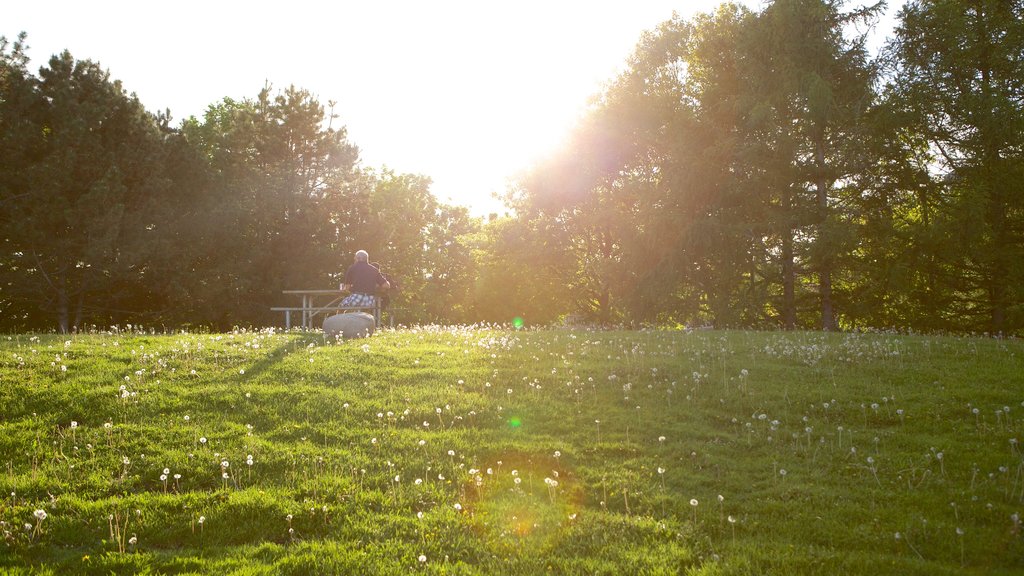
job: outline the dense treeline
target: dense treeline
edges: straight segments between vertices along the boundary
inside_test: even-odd
[[[403,286],[406,320],[430,320],[444,312],[462,321],[466,274],[472,274],[471,255],[466,245],[451,241],[478,229],[464,208],[442,205],[430,194],[428,178],[359,168],[357,147],[347,140],[345,128],[332,126],[337,118],[306,91],[292,87],[275,94],[268,86],[252,99],[226,99],[209,107],[202,118],[190,118],[172,129],[168,112],[152,115],[98,64],[75,59],[67,52],[54,57],[35,75],[28,71],[24,35],[12,44],[4,42],[0,83],[0,242],[0,328],[70,330],[91,325],[141,323],[145,325],[226,327],[280,323],[269,307],[290,304],[282,289],[335,287],[357,248],[368,249]]]
[[[482,221],[433,197],[428,177],[365,169],[336,114],[302,89],[263,90],[254,98],[226,99],[174,127],[169,112],[151,114],[98,64],[61,54],[31,74],[23,38],[0,47],[0,329],[76,328],[124,322],[217,327],[280,323],[268,308],[282,303],[281,289],[335,286],[355,249],[366,248],[403,286],[398,301],[406,321],[553,321],[565,316],[603,322],[713,324],[717,326],[847,328],[878,327],[1019,333],[1024,325],[1024,5],[1018,0],[914,0],[903,5],[895,32],[877,56],[864,45],[881,5],[846,8],[842,1],[776,0],[756,12],[730,4],[688,20],[675,17],[642,37],[626,69],[595,101],[563,151],[532,169],[507,196],[513,216]]]
[[[871,59],[864,42],[881,5],[844,10],[842,1],[777,0],[756,13],[732,4],[691,20],[673,19],[643,37],[625,72],[604,92],[561,155],[536,168],[511,197],[518,212],[552,249],[550,270],[562,272],[545,291],[567,284],[572,305],[602,320],[709,323],[719,326],[765,326],[823,328],[888,327],[1014,333],[1024,326],[1024,10],[1020,1],[915,0],[904,4],[893,36],[879,56]]]

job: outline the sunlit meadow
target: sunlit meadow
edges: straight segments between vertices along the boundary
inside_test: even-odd
[[[17,573],[318,574],[360,573],[787,574],[903,574],[1020,573],[1024,568],[1024,446],[1024,347],[1018,340],[869,334],[649,331],[523,330],[476,326],[387,330],[365,340],[330,343],[314,332],[151,335],[139,329],[82,335],[3,336],[0,345],[1,571]]]

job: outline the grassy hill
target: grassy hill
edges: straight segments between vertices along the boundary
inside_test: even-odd
[[[356,573],[517,574],[558,573],[615,574],[903,574],[1020,573],[1024,568],[1024,446],[1024,344],[1015,340],[858,334],[645,331],[639,332],[538,331],[430,327],[383,332],[370,339],[331,344],[317,334],[257,332],[161,335],[130,332],[72,336],[4,336],[0,341],[0,519],[3,523],[0,570],[18,573],[314,574]]]

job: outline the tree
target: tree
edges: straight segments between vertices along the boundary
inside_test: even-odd
[[[752,23],[745,58],[747,128],[751,131],[746,141],[761,152],[748,156],[749,161],[764,162],[766,191],[776,197],[772,203],[777,209],[776,229],[781,239],[784,326],[791,327],[796,323],[795,284],[802,259],[815,274],[820,307],[820,326],[827,331],[837,328],[833,281],[837,261],[851,248],[849,226],[840,210],[855,191],[842,189],[861,168],[862,155],[857,149],[864,130],[863,116],[873,100],[873,69],[866,55],[864,35],[846,36],[852,23],[873,19],[882,4],[841,12],[842,2],[815,0],[775,0]]]
[[[248,323],[263,324],[273,320],[269,308],[280,303],[282,289],[335,284],[336,274],[351,260],[337,248],[339,222],[331,213],[357,176],[358,149],[347,141],[345,128],[333,128],[334,113],[327,114],[322,105],[306,91],[291,87],[273,96],[268,85],[255,98],[238,101],[228,98],[208,108],[202,120],[191,118],[181,126],[184,137],[206,161],[210,178],[193,225],[193,245],[183,265],[195,289],[180,305],[195,306],[194,316],[222,327]]]
[[[48,319],[65,332],[89,322],[103,322],[127,312],[144,312],[120,308],[133,305],[145,288],[146,233],[169,186],[163,170],[163,138],[152,116],[96,63],[75,60],[67,51],[50,59],[37,78],[25,72],[25,59],[16,45],[13,53],[4,57],[0,113],[0,202],[4,207],[2,222],[6,252],[11,259],[4,267],[8,294],[20,325],[40,327]]]
[[[907,3],[899,14],[900,22],[890,48],[892,80],[887,88],[887,101],[900,117],[902,129],[919,136],[927,143],[928,169],[936,182],[919,200],[921,225],[955,239],[955,257],[951,265],[959,273],[942,278],[943,292],[952,292],[955,309],[977,327],[1001,334],[1024,326],[1022,281],[1024,277],[1024,198],[1019,189],[1024,171],[1024,5],[1018,1],[976,0],[967,3],[941,0],[918,0]],[[927,258],[932,261],[950,257],[933,251]]]

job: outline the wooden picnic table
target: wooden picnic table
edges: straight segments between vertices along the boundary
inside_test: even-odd
[[[375,296],[375,305],[371,307],[341,307],[341,302],[350,292],[337,289],[311,289],[309,290],[283,290],[284,294],[300,296],[303,303],[298,307],[272,307],[272,311],[285,312],[285,329],[291,329],[291,312],[301,312],[301,326],[305,329],[313,329],[313,318],[320,314],[325,314],[329,312],[354,311],[367,311],[372,313],[378,326],[380,322],[380,298]],[[317,299],[322,303],[317,305]]]

